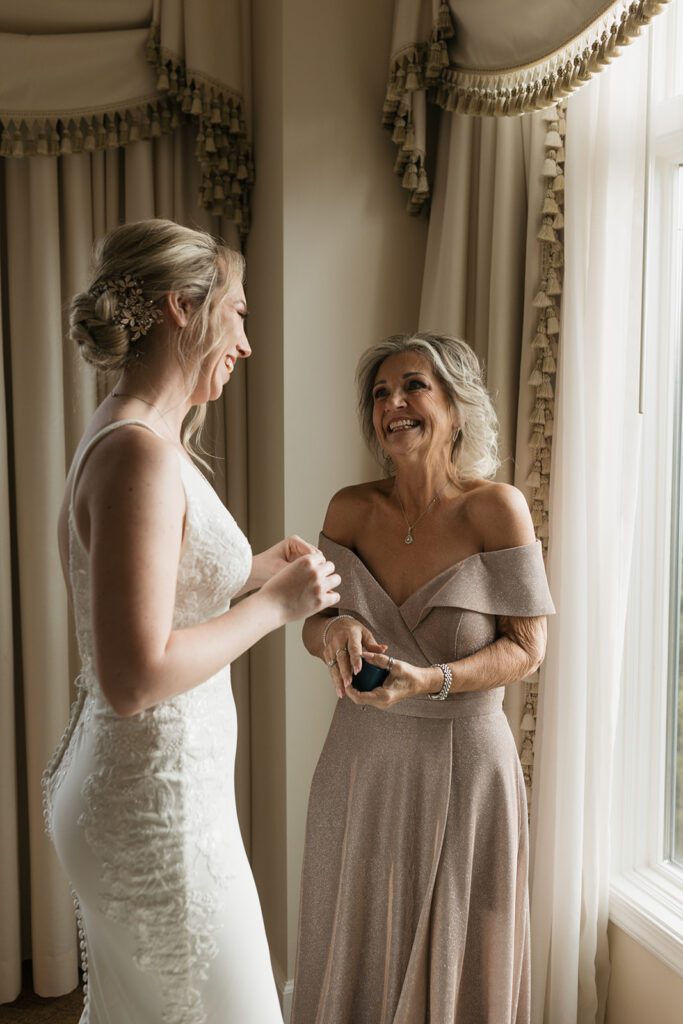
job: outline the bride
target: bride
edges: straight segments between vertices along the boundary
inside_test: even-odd
[[[91,286],[71,301],[70,334],[89,363],[120,375],[117,384],[96,411],[78,447],[68,477],[59,523],[59,551],[73,603],[82,667],[71,723],[45,775],[45,819],[74,892],[86,981],[82,1024],[224,1024],[275,1024],[281,1017],[256,890],[239,832],[234,793],[236,717],[230,682],[230,663],[271,630],[337,604],[339,575],[316,548],[293,536],[254,558],[247,540],[195,464],[195,440],[203,421],[205,402],[219,398],[240,360],[249,357],[242,257],[207,235],[161,219],[120,226],[97,244]],[[235,608],[230,599],[250,592]]]

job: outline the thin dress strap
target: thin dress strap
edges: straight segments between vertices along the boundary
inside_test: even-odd
[[[99,430],[90,440],[81,454],[77,463],[72,482],[70,495],[69,510],[70,514],[73,515],[73,505],[76,488],[85,460],[94,446],[103,438],[114,430],[122,426],[129,425],[139,425],[149,430],[163,440],[162,435],[152,428],[149,424],[142,420],[130,418],[114,421]]]

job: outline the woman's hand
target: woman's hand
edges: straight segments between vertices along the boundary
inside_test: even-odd
[[[296,535],[292,535],[253,557],[252,570],[248,581],[244,588],[245,592],[262,586],[288,565],[307,554],[320,554],[319,549],[302,538]]]
[[[443,683],[443,677],[440,669],[434,666],[420,667],[396,659],[385,653],[378,653],[372,650],[364,649],[361,656],[371,664],[383,669],[388,669],[389,673],[382,685],[371,691],[363,692],[355,690],[352,685],[346,685],[346,695],[356,704],[368,704],[384,710],[403,700],[417,696],[424,696],[429,693],[438,693]]]
[[[273,599],[279,606],[283,623],[310,616],[339,603],[340,596],[335,590],[341,582],[341,577],[337,574],[333,563],[326,560],[323,554],[315,548],[315,553],[307,553],[290,562],[285,562],[283,567],[262,586],[260,593]]]
[[[360,622],[350,617],[345,616],[327,623],[326,642],[322,651],[322,657],[330,672],[338,697],[342,699],[351,684],[352,675],[360,671],[363,649],[381,654],[386,649],[386,645],[377,642],[369,629]]]

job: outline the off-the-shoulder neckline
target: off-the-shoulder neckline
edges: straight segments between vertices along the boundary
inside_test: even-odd
[[[399,610],[404,608],[407,604],[415,599],[423,590],[439,581],[455,571],[461,569],[463,565],[475,559],[532,549],[536,549],[541,543],[538,539],[529,544],[485,551],[476,552],[457,561],[447,568],[424,582],[402,602],[398,603],[390,596],[358,554],[350,548],[331,539],[321,531],[320,535],[326,542],[339,548],[353,558],[358,563],[369,578],[393,606]]]

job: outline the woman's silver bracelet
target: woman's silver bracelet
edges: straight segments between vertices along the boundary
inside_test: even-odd
[[[322,647],[324,650],[327,640],[327,634],[332,625],[342,619],[352,619],[356,621],[354,616],[347,614],[339,614],[341,615],[334,616],[330,618],[324,629],[322,637]]]
[[[453,680],[452,670],[448,664],[436,664],[431,667],[438,668],[442,671],[444,677],[444,681],[440,691],[436,694],[429,693],[428,696],[430,700],[445,700],[447,697],[451,688]]]

